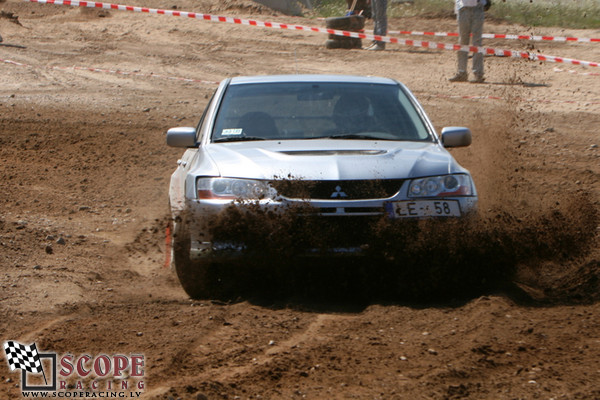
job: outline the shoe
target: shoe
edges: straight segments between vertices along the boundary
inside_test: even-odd
[[[460,72],[448,80],[451,82],[466,82],[468,79],[468,74],[465,72]]]
[[[385,50],[385,44],[379,43],[375,43],[374,45],[370,46],[369,47],[367,50],[374,51],[381,51]]]
[[[365,50],[370,50],[376,46],[377,44],[377,42],[376,41],[372,41],[369,45],[363,48]]]
[[[485,79],[483,75],[476,75],[474,79],[470,81],[472,82],[470,83],[482,83],[486,80]]]

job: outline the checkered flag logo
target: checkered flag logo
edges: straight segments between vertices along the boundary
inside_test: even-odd
[[[29,346],[23,345],[14,341],[9,341],[4,343],[4,348],[11,371],[18,369],[24,370],[31,373],[43,373],[43,367],[35,343]]]

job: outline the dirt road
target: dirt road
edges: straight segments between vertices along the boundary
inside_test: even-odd
[[[1,4],[0,30],[5,42],[27,47],[0,47],[0,332],[3,341],[16,340],[56,354],[144,354],[144,399],[340,399],[600,399],[600,263],[598,214],[600,201],[600,78],[596,69],[486,56],[486,84],[450,84],[446,79],[455,72],[455,53],[389,45],[385,52],[325,50],[325,35],[124,12],[8,1]],[[171,270],[164,268],[168,181],[181,152],[165,146],[164,132],[172,126],[195,126],[218,80],[234,75],[296,73],[364,73],[399,79],[415,92],[438,129],[444,126],[470,126],[475,138],[471,148],[451,150],[458,161],[472,172],[479,190],[481,216],[506,238],[502,253],[515,271],[511,285],[488,283],[464,296],[413,296],[357,290],[378,281],[317,271],[287,288],[285,295],[273,296],[268,284],[230,302],[188,300]],[[129,4],[319,26],[325,23],[315,18],[289,18],[243,1],[181,0],[173,3],[134,0]],[[485,46],[530,51],[599,62],[600,48],[597,44],[487,40]],[[535,29],[487,23],[486,32],[600,37],[598,30]],[[455,31],[453,19],[390,20],[390,29]],[[0,399],[21,398],[20,374],[0,361]],[[496,255],[483,253],[479,266],[493,265]],[[482,249],[493,244],[483,238]]]

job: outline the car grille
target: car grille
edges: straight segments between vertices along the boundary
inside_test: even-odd
[[[330,200],[351,200],[388,198],[394,196],[400,189],[404,180],[395,179],[391,180],[352,180],[326,181],[284,180],[271,183],[280,195],[288,198],[295,199]]]

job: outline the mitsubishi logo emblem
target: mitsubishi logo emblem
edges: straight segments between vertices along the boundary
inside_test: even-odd
[[[349,196],[344,192],[342,190],[340,186],[338,184],[335,189],[336,191],[332,193],[331,198],[345,198]]]

